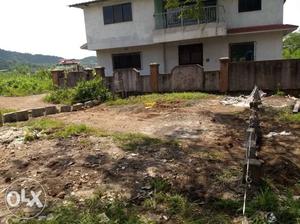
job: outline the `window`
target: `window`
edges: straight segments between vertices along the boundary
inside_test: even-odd
[[[123,4],[103,7],[103,10],[104,24],[120,23],[121,22],[132,21],[132,10],[131,3],[127,3]]]
[[[254,42],[250,42],[246,43],[242,43],[230,44],[230,57],[233,62],[248,61],[253,61],[255,57],[255,51]]]
[[[127,54],[122,54],[114,55],[112,56],[113,60],[113,68],[116,69],[125,69],[132,68],[141,69],[141,58],[140,53],[125,53]]]
[[[203,48],[202,44],[194,44],[192,45],[183,45],[179,46],[178,51],[179,49],[179,65],[199,64],[202,65],[203,65]]]
[[[262,8],[261,0],[239,0],[239,12],[245,12],[252,11],[261,10]]]

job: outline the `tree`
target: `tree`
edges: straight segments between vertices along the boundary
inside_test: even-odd
[[[283,45],[283,54],[284,58],[289,59],[300,59],[300,32],[295,32],[288,35],[284,38]]]
[[[190,18],[200,19],[202,17],[203,13],[203,1],[205,0],[166,0],[166,2],[165,7],[168,9],[173,9],[183,7],[182,13],[180,16],[187,18],[187,17]],[[192,8],[187,6],[191,6],[192,4]],[[185,6],[187,7],[184,7]]]

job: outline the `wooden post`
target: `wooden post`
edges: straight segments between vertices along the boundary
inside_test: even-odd
[[[159,64],[157,63],[151,63],[150,66],[150,81],[151,91],[153,92],[157,92],[159,91],[158,84],[159,68]]]
[[[220,73],[219,90],[220,92],[225,93],[229,91],[229,65],[230,59],[227,57],[226,57],[218,59],[220,60]]]

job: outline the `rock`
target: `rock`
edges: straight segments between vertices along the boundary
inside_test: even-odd
[[[67,112],[71,112],[72,108],[72,107],[68,105],[64,105],[60,107],[60,112],[63,113]]]
[[[96,106],[101,104],[101,101],[99,100],[94,100],[92,101],[94,105],[95,106]]]
[[[45,115],[45,108],[35,108],[31,110],[31,115],[33,118],[40,117]]]
[[[0,127],[4,126],[3,125],[3,118],[1,112],[0,114]]]

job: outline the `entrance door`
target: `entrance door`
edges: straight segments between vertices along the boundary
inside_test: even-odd
[[[203,45],[201,44],[194,44],[190,45],[181,45],[178,47],[179,57],[179,65],[183,65],[198,64],[203,65]]]

